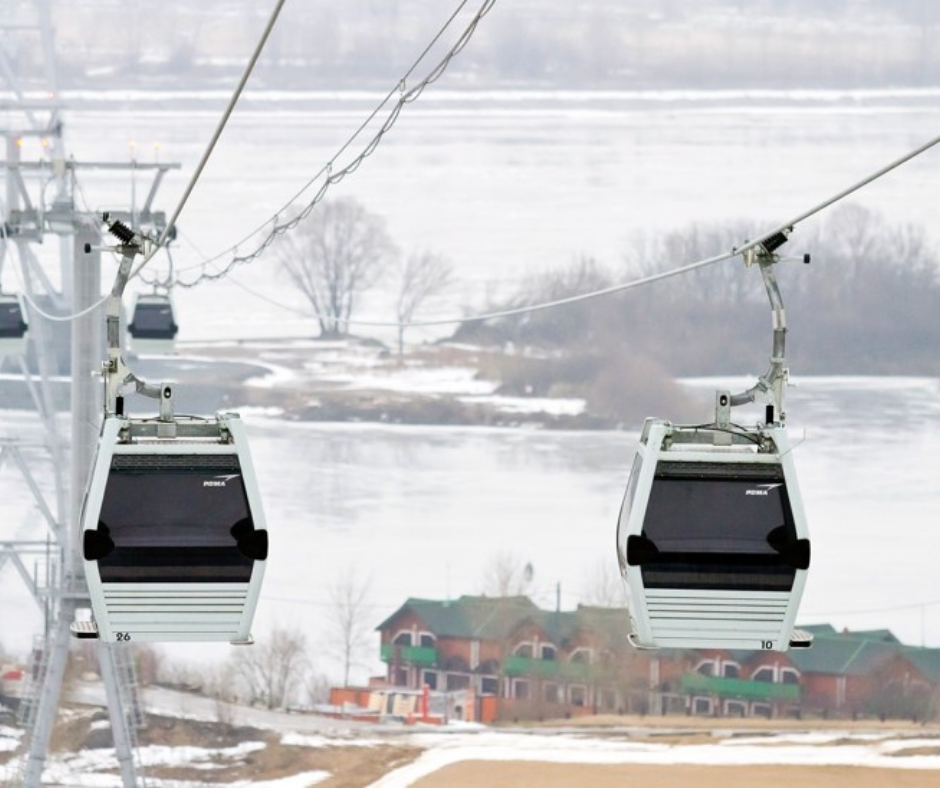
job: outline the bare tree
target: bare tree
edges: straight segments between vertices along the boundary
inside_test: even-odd
[[[337,655],[342,661],[344,687],[349,685],[349,676],[352,668],[359,664],[362,657],[370,645],[372,628],[369,617],[371,582],[369,578],[362,579],[352,568],[347,568],[330,590],[331,610],[331,628],[335,643]]]
[[[278,628],[272,630],[263,643],[239,650],[234,656],[231,664],[232,674],[241,687],[249,703],[262,702],[268,709],[283,708],[290,698],[295,686],[303,682],[308,666],[306,636],[295,628]]]
[[[383,218],[369,212],[355,199],[345,198],[322,203],[294,231],[281,237],[278,247],[278,258],[293,283],[309,301],[323,338],[335,338],[345,335],[359,295],[376,282],[386,264],[395,256],[395,248],[387,232]]]
[[[430,298],[441,293],[445,288],[453,282],[453,266],[439,255],[425,251],[409,255],[400,268],[400,284],[396,307],[396,315],[399,323],[398,332],[398,354],[400,359],[403,353],[405,325],[400,325],[410,322],[420,307]]]
[[[614,559],[610,556],[610,560],[601,560],[596,563],[585,578],[584,587],[582,598],[585,604],[597,607],[614,608],[627,608],[627,601],[626,590]]]
[[[485,571],[483,592],[488,595],[501,597],[525,595],[529,590],[532,582],[533,572],[531,563],[523,564],[522,560],[518,555],[507,552],[500,552],[494,556]]]

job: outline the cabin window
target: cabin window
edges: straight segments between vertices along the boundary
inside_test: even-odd
[[[554,661],[556,658],[556,650],[554,646],[546,644],[541,645],[541,659],[544,661]]]
[[[234,455],[116,455],[112,461],[99,516],[98,531],[113,540],[114,548],[98,561],[102,582],[250,582],[253,560],[239,550],[233,529],[250,532],[254,530],[238,458]]]
[[[480,693],[484,695],[494,695],[498,694],[499,684],[498,678],[489,676],[483,676],[480,680]]]
[[[179,330],[175,322],[169,301],[159,301],[157,302],[138,302],[134,310],[131,324],[127,327],[133,337],[147,339],[173,339]]]
[[[458,674],[448,673],[446,677],[446,687],[447,691],[450,691],[466,689],[470,686],[470,676],[465,674]]]
[[[24,336],[28,327],[23,318],[21,308],[18,300],[10,300],[8,297],[0,301],[0,338],[19,338]]]
[[[724,662],[722,666],[722,675],[726,678],[739,678],[740,669],[738,664],[733,662]]]
[[[779,551],[797,540],[782,470],[779,466],[725,465],[706,463],[660,463],[650,494],[644,520],[642,537],[648,544],[644,550],[643,579],[647,588],[683,588],[786,591],[791,590],[796,571]]]
[[[420,633],[420,646],[424,648],[431,648],[435,647],[436,642],[436,638],[432,634],[426,633]]]
[[[438,675],[436,671],[432,671],[424,670],[422,676],[423,684],[427,685],[430,690],[436,690],[438,682]]]
[[[413,635],[411,631],[400,631],[395,637],[391,643],[396,646],[411,647]]]

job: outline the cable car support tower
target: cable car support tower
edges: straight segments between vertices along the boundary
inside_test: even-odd
[[[46,540],[0,540],[0,568],[12,564],[45,615],[44,633],[36,638],[29,668],[31,680],[17,714],[25,732],[19,771],[4,784],[39,786],[60,701],[71,639],[70,628],[79,609],[90,607],[78,543],[82,497],[98,438],[101,390],[93,374],[100,366],[103,343],[101,295],[100,215],[74,205],[80,170],[150,172],[154,178],[142,208],[110,214],[160,234],[167,224],[164,213],[153,210],[154,198],[165,174],[179,164],[127,162],[78,162],[66,155],[55,68],[54,43],[49,0],[35,0],[33,19],[0,24],[0,85],[12,99],[0,105],[0,133],[5,143],[6,160],[0,164],[5,187],[0,194],[0,275],[13,250],[18,258],[28,321],[28,340],[33,366],[24,354],[15,359],[43,428],[44,440],[28,442],[13,436],[0,436],[0,464],[18,467],[50,531]],[[97,653],[123,786],[143,785],[136,754],[136,731],[144,723],[130,651],[99,641]],[[39,304],[44,311],[82,316],[63,324],[71,327],[69,348],[71,439],[65,441],[56,418],[64,396],[53,380],[57,365],[56,330],[36,311]],[[15,70],[17,47],[24,37],[39,38],[44,77],[41,89],[20,79]],[[57,288],[35,250],[49,235],[58,239],[60,268]],[[49,453],[56,500],[50,507],[31,467],[41,458],[40,449]],[[39,140],[47,153],[37,161],[26,161],[21,154],[24,141]],[[30,574],[29,563],[43,569]],[[46,462],[41,473],[49,475]]]

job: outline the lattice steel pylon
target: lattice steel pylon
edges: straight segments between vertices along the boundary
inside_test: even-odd
[[[30,305],[42,300],[44,308],[77,314],[99,302],[101,294],[101,253],[85,253],[86,244],[96,248],[100,242],[100,216],[76,210],[73,197],[77,173],[81,166],[153,170],[155,178],[143,212],[135,211],[135,219],[147,221],[159,229],[164,216],[149,209],[163,175],[177,164],[101,163],[77,164],[66,156],[55,68],[54,45],[49,0],[32,0],[7,9],[0,25],[0,90],[11,98],[0,100],[0,136],[6,143],[6,159],[0,166],[5,188],[0,194],[0,277],[14,250],[18,258],[21,285]],[[50,508],[29,469],[29,460],[16,440],[0,440],[0,465],[14,463],[19,469],[50,529],[46,563],[56,567],[40,584],[26,572],[22,557],[38,549],[36,542],[0,541],[0,570],[7,563],[15,567],[45,614],[45,631],[31,661],[33,694],[24,699],[21,718],[26,730],[18,775],[8,776],[5,784],[40,785],[60,699],[71,640],[69,629],[78,609],[90,607],[77,541],[83,493],[97,443],[101,391],[93,375],[101,366],[103,317],[100,307],[71,322],[70,355],[71,450],[69,460],[57,420],[54,375],[56,364],[55,338],[51,326],[30,307],[29,335],[35,358],[35,376],[25,358],[18,359],[26,386],[43,427],[44,439],[39,443],[51,454],[56,502]],[[142,720],[135,675],[127,653],[117,654],[105,644],[98,644],[98,659],[106,694],[115,747],[124,786],[144,785],[136,758],[136,727]],[[48,234],[59,237],[60,288],[56,288],[34,250]],[[30,57],[40,57],[43,65],[28,63],[33,79],[22,79],[18,72],[17,37],[31,36]],[[38,162],[26,161],[22,155],[23,140],[41,140],[44,153]]]

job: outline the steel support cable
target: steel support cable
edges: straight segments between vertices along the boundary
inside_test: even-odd
[[[758,236],[756,240],[747,242],[729,252],[637,280],[557,300],[510,309],[462,317],[407,322],[355,320],[337,320],[345,325],[356,326],[398,328],[443,326],[516,316],[584,301],[628,290],[680,275],[736,257],[759,245],[765,239],[788,230],[874,181],[940,143],[940,135],[885,166],[868,176],[795,217],[788,222]],[[309,313],[262,295],[240,283],[236,283],[238,287],[267,302],[293,313],[309,315]],[[209,276],[219,279],[227,275],[228,269]]]
[[[491,10],[497,0],[485,0],[464,29],[453,46],[415,86],[407,88],[407,81],[444,33],[452,24],[468,0],[462,0],[456,10],[405,74],[368,117],[331,158],[276,214],[224,251],[197,264],[179,269],[180,272],[202,269],[202,273],[189,283],[177,280],[175,286],[190,288],[207,281],[220,279],[236,266],[257,259],[266,251],[278,236],[295,228],[325,196],[331,186],[336,184],[355,171],[377,148],[386,134],[393,128],[404,106],[418,99],[426,87],[434,83],[444,74],[452,60],[467,46],[483,17]],[[378,130],[351,161],[338,170],[334,171],[337,159],[350,148],[355,141],[397,93],[398,99]],[[280,214],[288,210],[322,178],[322,183],[316,192],[299,212],[288,220],[280,222]],[[266,227],[270,228],[251,253],[238,255],[239,248],[264,231]],[[205,273],[206,267],[230,255],[231,259],[221,271],[214,273]]]
[[[427,327],[449,325],[514,316],[579,302],[635,288],[733,258],[759,245],[762,240],[791,228],[885,175],[940,143],[939,135],[868,176],[795,217],[788,222],[758,236],[757,240],[749,241],[727,253],[704,259],[679,268],[626,283],[558,300],[511,309],[456,318],[410,322],[346,320],[340,320],[343,324],[377,327]],[[78,314],[63,316],[49,315],[37,307],[32,299],[27,298],[28,303],[42,316],[50,320],[65,321],[76,319],[99,307],[106,301],[108,297]],[[262,295],[241,283],[236,285],[250,294],[287,311],[309,316],[309,313]],[[206,279],[222,279],[230,273],[232,265],[216,273],[206,275]],[[211,261],[207,261],[199,265],[206,265]]]
[[[156,243],[156,247],[160,247],[165,242],[169,235],[198,181],[234,109],[270,35],[275,25],[286,0],[278,0],[273,10],[259,40],[218,124],[175,210]],[[146,265],[152,254],[138,266],[137,271]]]

